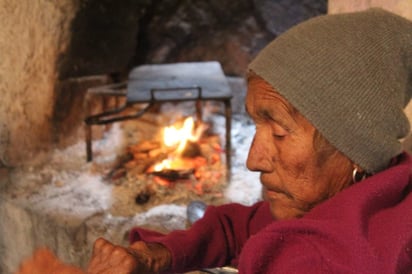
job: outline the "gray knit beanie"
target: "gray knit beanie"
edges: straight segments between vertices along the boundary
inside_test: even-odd
[[[412,92],[412,22],[404,18],[378,8],[373,8],[366,11],[332,15],[325,15],[313,18],[292,28],[278,37],[261,51],[248,68],[267,81],[319,130],[328,141],[355,163],[369,172],[374,173],[386,168],[391,158],[399,154],[402,148],[399,139],[405,137],[409,132],[409,122],[403,110],[410,99]]]

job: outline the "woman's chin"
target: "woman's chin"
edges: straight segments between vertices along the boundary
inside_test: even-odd
[[[283,220],[294,219],[302,217],[305,213],[301,211],[294,208],[286,207],[282,205],[276,204],[269,201],[270,203],[270,210],[272,215],[275,220]]]

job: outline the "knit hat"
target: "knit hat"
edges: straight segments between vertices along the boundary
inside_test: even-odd
[[[402,149],[399,139],[405,137],[409,132],[409,122],[403,110],[410,99],[412,92],[412,22],[402,17],[378,8],[373,8],[366,11],[331,15],[318,16],[293,27],[266,46],[250,64],[249,69],[269,83],[303,115],[310,121],[331,144],[350,159],[368,172],[374,173],[385,169],[392,158],[400,153]]]

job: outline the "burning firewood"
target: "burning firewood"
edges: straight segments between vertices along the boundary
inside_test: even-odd
[[[137,173],[145,173],[147,169],[155,163],[164,159],[167,157],[167,152],[163,151],[162,150],[159,142],[153,141],[145,141],[128,147],[127,154],[118,160],[117,164],[115,164],[114,168],[110,171],[106,177],[112,181],[115,181],[125,176],[128,171],[132,170]]]
[[[193,158],[202,155],[201,149],[200,145],[196,142],[194,142],[188,141],[183,151],[181,156],[184,157]]]
[[[189,179],[194,172],[194,169],[184,170],[164,169],[160,171],[154,171],[150,173],[153,175],[158,176],[166,179],[170,181],[175,181],[183,179]]]
[[[152,141],[154,140],[149,141],[145,140],[146,141],[143,141],[134,145],[129,146],[128,149],[129,152],[134,155],[134,154],[145,153],[149,152],[154,149],[157,149],[161,147],[161,143],[158,141]]]

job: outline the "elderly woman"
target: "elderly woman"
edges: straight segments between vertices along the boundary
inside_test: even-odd
[[[131,246],[127,248],[116,246],[103,239],[96,241],[88,273],[135,273],[182,272],[194,269],[231,265],[237,266],[240,273],[412,273],[412,189],[411,176],[412,160],[408,154],[402,152],[400,140],[409,133],[409,122],[403,111],[412,94],[412,22],[378,8],[361,12],[321,16],[299,24],[277,38],[256,57],[249,68],[246,108],[256,125],[256,132],[247,161],[249,170],[260,172],[264,200],[250,207],[233,204],[207,208],[205,216],[186,231],[175,231],[167,235],[136,228],[130,233]],[[33,259],[22,265],[35,267],[37,261]]]

